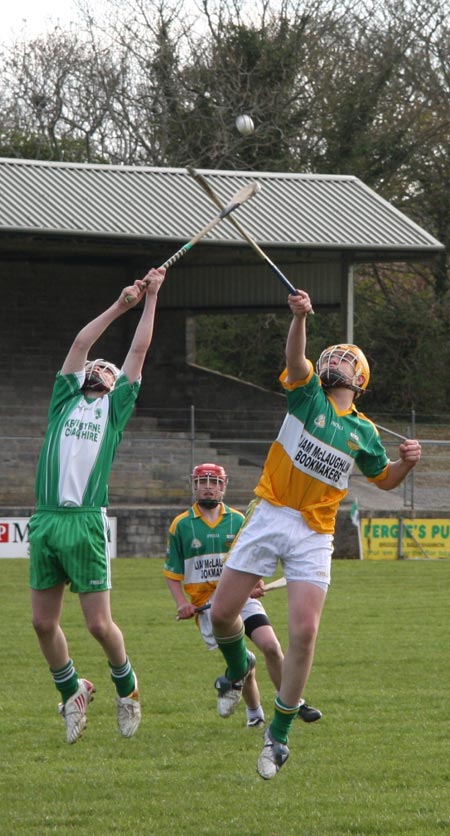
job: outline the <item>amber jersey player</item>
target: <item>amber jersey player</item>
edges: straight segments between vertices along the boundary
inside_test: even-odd
[[[240,697],[233,683],[244,679],[248,668],[248,652],[245,644],[240,609],[257,576],[272,576],[280,563],[287,581],[288,597],[289,643],[286,653],[281,685],[275,699],[274,716],[264,738],[263,748],[257,763],[258,773],[265,779],[273,778],[289,756],[288,735],[311,670],[321,614],[329,584],[336,513],[347,492],[349,478],[355,464],[368,479],[381,489],[389,490],[398,486],[420,459],[420,444],[409,438],[399,446],[399,460],[390,462],[373,422],[357,409],[356,400],[368,387],[370,376],[369,364],[358,346],[347,344],[330,346],[320,356],[316,369],[306,357],[306,318],[312,309],[308,294],[300,290],[287,298],[293,316],[286,342],[286,368],[279,378],[287,399],[287,413],[276,439],[270,447],[261,477],[255,490],[256,500],[232,549],[215,594],[211,613],[214,635],[227,663],[228,697],[231,705],[237,705]]]
[[[227,474],[222,466],[214,463],[205,463],[195,466],[191,476],[191,483],[194,502],[190,508],[175,517],[169,528],[168,543],[164,572],[169,590],[177,607],[177,617],[182,620],[194,617],[207,647],[211,650],[218,648],[212,632],[209,608],[197,613],[198,608],[211,603],[230,548],[245,518],[242,513],[223,502],[228,482]],[[244,603],[241,612],[246,633],[264,655],[269,674],[277,688],[281,680],[281,668],[283,657],[280,645],[259,597],[249,597]],[[254,669],[246,681],[243,693],[247,708],[247,725],[253,727],[263,724],[265,719]],[[303,702],[299,716],[308,722],[320,719],[322,713]],[[252,592],[256,596],[263,593],[260,585]],[[219,700],[219,716],[229,716],[222,712]],[[215,686],[220,690],[220,682]]]

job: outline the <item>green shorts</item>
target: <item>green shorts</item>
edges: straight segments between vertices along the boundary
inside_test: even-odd
[[[105,509],[90,509],[74,507],[62,508],[39,508],[30,519],[29,530],[30,588],[37,590],[48,589],[61,583],[68,583],[72,592],[77,593],[104,591],[111,588],[110,556],[109,551],[110,529]]]

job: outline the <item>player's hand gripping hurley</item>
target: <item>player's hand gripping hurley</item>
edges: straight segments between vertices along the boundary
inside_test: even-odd
[[[200,613],[205,611],[211,608],[211,604],[212,603],[208,602],[207,603],[201,606],[196,606],[193,615],[196,613]],[[182,620],[178,614],[175,619],[178,620]],[[191,617],[193,616],[188,616]],[[187,619],[182,619],[185,620]]]
[[[284,576],[277,579],[262,586],[262,593],[264,594],[269,591],[276,590],[287,586],[287,582]],[[195,613],[200,613],[205,611],[211,608],[211,602],[207,602],[207,603],[201,606],[195,608]],[[181,620],[179,615],[177,615],[175,620]]]
[[[261,188],[257,182],[253,182],[241,188],[232,198],[229,204],[225,206],[221,205],[222,211],[193,237],[190,241],[185,244],[161,265],[159,269],[163,268],[167,269],[183,257],[186,253],[190,251],[195,244],[208,234],[211,230],[240,206],[256,194]],[[124,298],[127,303],[132,302],[132,297],[128,296]]]

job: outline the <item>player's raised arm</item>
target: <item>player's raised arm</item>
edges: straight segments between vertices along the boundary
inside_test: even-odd
[[[131,286],[124,288],[117,300],[104,311],[84,326],[76,336],[68,352],[62,367],[63,374],[80,371],[83,369],[89,352],[92,347],[111,324],[122,315],[136,305],[142,299],[146,289],[146,285],[139,281]],[[125,302],[125,297],[130,298],[129,302]]]
[[[305,355],[306,347],[306,322],[307,314],[312,311],[312,307],[309,296],[306,292],[299,290],[296,295],[289,294],[288,303],[293,315],[293,319],[288,334],[285,348],[287,371],[287,382],[292,383],[296,381],[305,379],[309,375],[310,367]]]
[[[128,380],[132,383],[140,378],[145,358],[152,339],[158,292],[164,280],[166,271],[164,268],[152,268],[142,280],[138,280],[135,284],[140,288],[144,284],[145,294],[145,301],[144,308],[123,366],[123,370]],[[125,303],[128,308],[130,303]]]

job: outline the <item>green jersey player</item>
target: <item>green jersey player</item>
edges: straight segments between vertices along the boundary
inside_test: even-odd
[[[151,269],[146,276],[123,290],[116,301],[78,333],[56,378],[48,414],[48,426],[38,465],[36,479],[36,509],[30,521],[30,579],[33,627],[61,698],[59,709],[65,723],[67,743],[76,743],[87,724],[86,709],[96,690],[91,681],[78,677],[60,621],[65,586],[69,583],[71,591],[78,594],[84,618],[89,632],[101,645],[109,663],[111,677],[116,688],[117,718],[120,732],[125,737],[132,737],[139,727],[141,712],[137,679],[127,655],[122,632],[112,618],[110,603],[111,582],[108,541],[109,532],[106,508],[108,501],[108,483],[115,452],[134,407],[139,390],[142,368],[152,337],[158,291],[164,279],[165,269]],[[143,310],[121,370],[105,360],[87,360],[88,353],[107,328],[119,317],[142,301]]]

